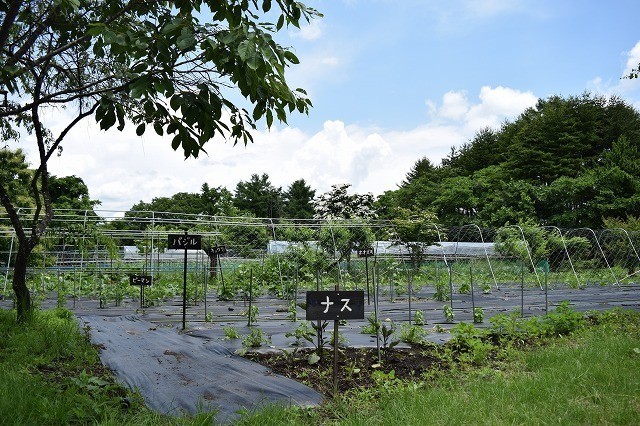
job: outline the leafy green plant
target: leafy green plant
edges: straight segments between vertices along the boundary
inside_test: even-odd
[[[426,324],[423,311],[421,310],[416,310],[414,314],[413,321],[414,324],[418,326],[421,326]]]
[[[341,347],[346,347],[349,343],[348,339],[344,336],[344,334],[339,331],[338,332],[338,346]],[[330,334],[329,339],[329,343],[330,341],[332,345],[334,341],[334,334],[333,330]]]
[[[482,307],[475,307],[473,311],[473,322],[476,323],[482,323],[484,320],[484,312]]]
[[[383,349],[386,350],[391,349],[397,345],[400,341],[391,339],[392,335],[394,334],[396,330],[395,324],[392,320],[388,320],[381,323],[380,332],[383,342]]]
[[[328,338],[327,339],[326,329],[328,325],[328,321],[320,321],[318,322],[312,322],[311,324],[313,329],[315,333],[316,339],[312,341],[316,348],[315,354],[321,359],[322,359],[324,351],[329,349],[330,342]]]
[[[383,371],[377,370],[371,373],[371,377],[378,388],[381,391],[388,394],[395,390],[402,382],[399,378],[396,378],[395,374],[395,370],[392,370],[387,373]]]
[[[434,300],[439,301],[448,301],[449,299],[449,290],[446,284],[444,283],[436,282],[434,286],[435,290],[435,292],[433,296]]]
[[[399,340],[403,342],[408,343],[412,345],[418,345],[423,344],[428,333],[424,328],[416,324],[411,325],[407,323],[402,323],[399,329]]]
[[[375,313],[372,312],[367,318],[368,324],[363,325],[361,329],[361,334],[365,334],[374,335],[378,332],[380,326],[379,321],[376,321],[375,317]]]
[[[444,305],[443,308],[443,313],[445,318],[447,322],[453,322],[455,317],[455,314],[453,310],[450,305]]]
[[[231,326],[226,326],[228,327],[223,327],[223,331],[225,336],[225,339],[239,339],[240,337],[238,330]]]
[[[213,317],[213,313],[212,312],[208,312],[205,316],[204,320],[206,321],[204,322],[212,322]]]
[[[461,284],[458,291],[459,291],[460,294],[469,294],[471,290],[470,284],[466,282],[462,284]]]
[[[292,345],[298,346],[302,345],[304,341],[314,344],[314,340],[316,333],[313,328],[309,326],[309,323],[305,321],[306,322],[301,322],[295,330],[285,333],[285,337],[294,337],[296,340]]]
[[[243,316],[247,316],[248,318],[249,323],[251,324],[255,323],[258,317],[259,313],[259,307],[256,305],[251,305],[249,309],[242,314]]]
[[[547,324],[547,334],[559,336],[568,335],[576,331],[585,326],[586,323],[584,314],[577,312],[570,307],[568,301],[562,301],[554,312],[549,314],[546,318],[542,318]]]
[[[437,324],[433,327],[433,331],[437,333],[445,333],[448,331],[439,324]]]
[[[297,306],[294,300],[290,300],[289,302],[288,309],[288,314],[287,318],[293,321],[297,321]]]
[[[359,374],[361,370],[357,365],[355,360],[353,360],[345,366],[345,370],[347,371],[347,378],[352,379],[354,375],[355,375]]]
[[[459,353],[459,361],[470,364],[478,365],[482,365],[486,363],[491,353],[495,348],[492,344],[484,341],[485,333],[483,330],[477,328],[472,325],[463,322],[455,326],[452,330],[453,338],[450,343],[456,347]]]
[[[256,348],[262,346],[263,343],[269,342],[269,339],[264,336],[262,330],[256,327],[257,328],[252,328],[250,334],[246,335],[242,340],[242,346],[246,348]]]

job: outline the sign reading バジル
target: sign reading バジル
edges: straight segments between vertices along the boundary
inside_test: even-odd
[[[168,249],[174,249],[197,250],[201,249],[201,235],[190,235],[186,234],[168,234]]]
[[[358,290],[354,291],[308,291],[306,294],[306,320],[331,320],[354,319],[364,319],[364,291]]]
[[[182,321],[182,329],[186,330],[186,315],[187,271],[187,254],[188,250],[201,250],[201,235],[189,235],[186,230],[183,234],[168,234],[168,249],[183,249],[184,251],[183,286]]]

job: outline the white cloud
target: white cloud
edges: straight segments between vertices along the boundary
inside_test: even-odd
[[[443,106],[438,110],[438,115],[447,119],[462,119],[468,111],[469,107],[465,92],[457,92],[449,91],[443,97]]]
[[[466,91],[451,91],[443,95],[442,104],[439,108],[433,100],[426,101],[433,122],[441,124],[450,123],[461,129],[466,134],[473,132],[485,127],[499,127],[506,118],[513,119],[528,107],[534,106],[538,98],[530,92],[523,92],[513,89],[500,86],[493,88],[485,86],[480,89],[479,98],[480,102],[471,106]]]
[[[637,69],[640,63],[640,41],[638,41],[634,47],[626,54],[627,57],[626,66],[624,70],[623,75],[628,75],[633,69]]]
[[[466,117],[466,126],[475,131],[485,127],[491,127],[495,128],[501,125],[505,118],[514,118],[528,107],[534,106],[537,102],[538,98],[530,92],[522,92],[509,88],[498,86],[495,89],[484,85],[481,89],[479,96],[481,102],[475,105],[470,108]]]
[[[615,95],[624,97],[631,104],[636,108],[640,110],[640,79],[630,79],[622,78],[629,74],[631,70],[636,69],[640,63],[640,40],[627,52],[623,52],[623,58],[624,66],[619,78],[614,80],[604,80],[598,76],[587,82],[587,89],[594,92],[607,96]]]
[[[324,25],[321,19],[314,19],[307,25],[303,26],[298,30],[294,31],[290,31],[289,35],[293,38],[301,39],[311,41],[319,39],[323,34],[323,27]]]

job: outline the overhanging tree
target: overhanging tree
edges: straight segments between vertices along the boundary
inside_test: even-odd
[[[17,236],[18,246],[12,282],[19,320],[25,319],[32,307],[26,280],[27,260],[51,221],[53,213],[47,164],[52,155],[61,151],[63,141],[71,129],[85,118],[93,115],[104,131],[115,126],[121,131],[128,123],[135,125],[137,134],[142,136],[149,127],[162,136],[169,135],[173,149],[182,148],[185,156],[198,156],[208,141],[217,136],[248,144],[256,121],[263,118],[270,127],[275,119],[285,122],[287,115],[296,110],[306,114],[311,105],[303,89],[290,89],[285,78],[285,67],[299,62],[292,52],[276,43],[271,35],[289,25],[299,26],[300,22],[320,16],[317,12],[294,0],[183,0],[177,1],[121,0],[105,1],[83,0],[13,0],[0,3],[0,82],[9,93],[10,101],[0,112],[0,128],[4,137],[17,139],[16,129],[34,135],[38,153],[30,188],[36,208],[30,217],[18,216],[16,200],[10,197],[7,178],[0,181],[0,202],[8,214]],[[43,109],[68,106],[69,122],[59,134],[52,133],[43,121]],[[230,100],[238,91],[252,108],[250,112]],[[275,24],[262,21],[264,15],[277,19]]]

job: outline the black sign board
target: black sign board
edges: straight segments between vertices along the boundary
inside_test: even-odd
[[[186,250],[191,249],[201,249],[201,235],[175,234],[168,234],[168,249],[184,249]]]
[[[362,249],[358,249],[357,251],[357,255],[360,257],[367,257],[374,256],[374,249],[370,247],[368,248]]]
[[[308,291],[306,294],[306,320],[331,320],[354,319],[364,319],[364,291],[359,290],[357,291]]]
[[[214,246],[211,248],[211,252],[213,255],[217,255],[226,254],[227,252],[226,247],[224,246]]]
[[[129,276],[130,280],[130,285],[138,286],[151,286],[152,284],[152,276],[140,275],[131,275]]]

